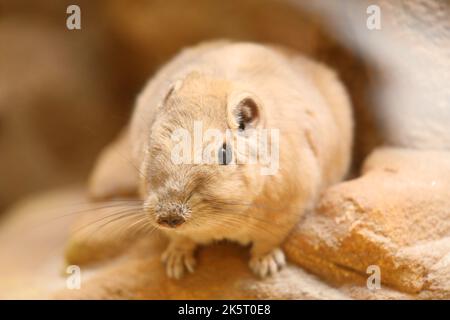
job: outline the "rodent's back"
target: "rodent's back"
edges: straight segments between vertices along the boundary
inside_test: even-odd
[[[280,151],[282,159],[296,159],[287,161],[296,161],[301,164],[301,153],[297,149],[307,146],[318,163],[322,187],[341,179],[349,167],[352,141],[352,119],[350,102],[345,90],[336,75],[330,69],[295,52],[283,48],[250,43],[236,43],[224,41],[218,41],[203,44],[184,50],[158,72],[139,97],[131,128],[132,141],[136,142],[134,148],[136,155],[141,150],[146,150],[144,146],[156,114],[163,111],[161,102],[169,86],[183,79],[190,73],[194,71],[238,83],[243,83],[263,101],[268,127],[280,129],[282,139],[289,141],[287,147]],[[296,145],[296,140],[301,143]]]
[[[351,164],[353,140],[353,119],[352,108],[350,98],[343,84],[336,73],[327,66],[321,63],[317,62],[284,48],[275,48],[280,51],[292,65],[293,68],[299,73],[301,77],[307,78],[310,83],[312,83],[315,89],[314,95],[318,95],[326,107],[322,110],[318,108],[316,110],[306,109],[310,123],[316,126],[315,130],[310,130],[306,129],[307,139],[320,163],[322,170],[323,187],[341,180],[345,176],[348,171]],[[323,113],[317,113],[317,111],[323,111]]]

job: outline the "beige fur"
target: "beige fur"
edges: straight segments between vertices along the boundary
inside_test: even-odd
[[[151,224],[164,232],[172,240],[163,256],[169,276],[179,278],[186,270],[193,271],[195,265],[194,252],[197,244],[207,244],[215,240],[226,239],[245,244],[252,244],[250,266],[260,277],[272,274],[284,265],[284,256],[279,247],[305,210],[312,206],[321,189],[343,178],[349,166],[352,140],[352,120],[349,99],[337,76],[326,67],[289,50],[249,43],[213,42],[184,50],[156,74],[140,95],[130,125],[130,130],[124,132],[120,139],[102,155],[91,179],[91,188],[93,196],[110,197],[138,190]],[[260,164],[225,165],[173,164],[170,157],[174,143],[169,135],[179,127],[192,130],[193,120],[202,120],[204,128],[237,129],[236,111],[241,100],[250,97],[257,105],[257,116],[250,126],[280,130],[280,167],[276,175],[260,175]],[[185,219],[185,223],[175,228],[161,227],[156,221],[175,206],[181,209],[176,212]],[[130,159],[118,165],[117,154]],[[136,182],[130,183],[131,176]]]

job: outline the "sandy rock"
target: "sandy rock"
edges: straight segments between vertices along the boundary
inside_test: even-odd
[[[384,148],[376,151],[365,161],[361,178],[341,183],[327,190],[318,205],[317,212],[308,214],[292,235],[285,247],[291,259],[306,268],[335,283],[341,284],[350,282],[365,283],[368,277],[367,268],[372,265],[380,267],[382,284],[425,298],[450,297],[449,283],[450,221],[450,153],[445,151],[422,151],[402,149]]]

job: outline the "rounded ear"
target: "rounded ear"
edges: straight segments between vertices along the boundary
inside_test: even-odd
[[[166,103],[173,94],[174,92],[178,91],[181,87],[183,83],[184,82],[180,79],[176,80],[168,86],[167,92],[166,93],[162,101],[162,104],[165,105]]]
[[[230,97],[228,103],[228,113],[229,123],[230,127],[238,129],[242,131],[251,128],[255,128],[261,122],[261,118],[262,112],[261,104],[257,98],[250,93],[242,93]]]
[[[131,155],[131,145],[129,139],[128,129],[126,127],[116,140],[103,149],[99,156],[89,179],[88,191],[91,198],[102,200],[120,197],[136,196],[138,192],[139,176],[137,166],[132,162]]]

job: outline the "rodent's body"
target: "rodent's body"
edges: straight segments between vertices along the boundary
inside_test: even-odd
[[[136,177],[136,184],[154,225],[160,227],[172,240],[164,256],[169,276],[180,277],[186,269],[193,271],[193,253],[197,244],[206,244],[215,240],[226,239],[252,245],[250,266],[257,274],[264,276],[276,272],[284,263],[284,256],[278,248],[304,212],[311,207],[321,190],[344,176],[350,163],[352,136],[352,120],[350,103],[343,87],[333,72],[321,65],[286,49],[249,43],[214,42],[200,45],[182,52],[158,72],[140,95],[129,129],[115,146],[131,154],[134,163],[144,175]],[[250,139],[245,135],[252,129],[276,129],[279,133],[279,169],[273,174],[261,175],[261,164],[214,165],[198,164],[174,164],[169,157],[175,145],[170,136],[179,126],[193,132],[193,121],[202,121],[204,130],[216,128],[220,130],[231,129],[236,139]],[[94,193],[102,196],[108,170],[99,168],[92,181]],[[167,215],[181,217],[182,222],[176,219],[167,225]],[[105,154],[99,166],[110,158]],[[237,159],[241,151],[232,150]],[[161,219],[166,222],[166,228],[159,224]],[[129,179],[123,184],[133,186]],[[229,147],[224,141],[223,150]],[[117,185],[117,190],[127,189]]]

